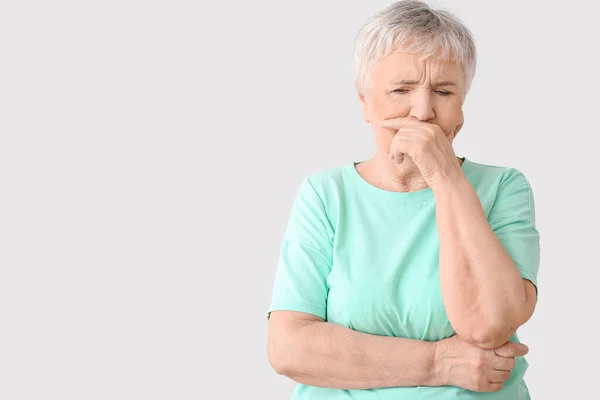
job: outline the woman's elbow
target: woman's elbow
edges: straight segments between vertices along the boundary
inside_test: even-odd
[[[277,344],[274,340],[269,340],[267,347],[267,353],[269,362],[271,366],[277,374],[287,376],[290,374],[290,364],[287,358],[282,350],[281,346]]]
[[[298,373],[302,370],[303,355],[307,352],[305,335],[299,335],[300,329],[319,321],[315,320],[311,315],[307,317],[300,314],[286,311],[273,313],[270,320],[267,342],[267,350],[269,363],[278,374],[286,376],[292,379]]]

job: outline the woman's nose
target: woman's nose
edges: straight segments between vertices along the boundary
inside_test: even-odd
[[[425,121],[433,119],[435,117],[435,113],[433,107],[430,91],[428,90],[416,90],[413,94],[412,104],[411,111],[409,115],[418,119],[421,121]]]

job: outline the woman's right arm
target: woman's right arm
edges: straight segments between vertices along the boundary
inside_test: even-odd
[[[372,335],[355,331],[340,325],[326,322],[314,315],[291,311],[273,311],[270,316],[268,339],[268,355],[270,363],[277,372],[299,383],[313,386],[348,390],[411,386],[433,386],[452,385],[479,392],[499,391],[509,377],[517,356],[525,355],[528,350],[525,345],[509,342],[496,350],[482,349],[468,343],[456,336],[437,342],[432,342],[403,338]]]
[[[270,363],[277,372],[290,378],[297,382],[312,386],[343,389],[365,389],[404,386],[440,386],[441,382],[434,370],[435,343],[410,339],[371,335],[355,331],[340,325],[324,322],[321,318],[309,314],[290,311],[273,311],[270,317],[268,340],[268,355]]]

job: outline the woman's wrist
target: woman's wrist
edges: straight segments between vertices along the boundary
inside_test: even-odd
[[[441,373],[441,360],[437,361],[437,342],[424,341],[420,341],[415,349],[421,361],[414,365],[413,363],[412,377],[414,384],[420,386],[442,386],[444,385]],[[399,381],[397,386],[407,386],[406,377],[406,366],[401,358],[395,362],[398,369],[394,375],[397,376]],[[413,375],[416,371],[418,375]]]
[[[434,384],[430,386],[444,386],[449,384],[447,376],[446,357],[444,357],[445,351],[445,343],[442,339],[442,341],[432,342],[434,348],[433,363],[432,371],[433,377],[432,379]]]

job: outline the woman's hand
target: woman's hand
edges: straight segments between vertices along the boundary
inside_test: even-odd
[[[418,168],[430,187],[439,182],[449,177],[460,173],[461,169],[451,144],[454,137],[454,129],[447,134],[437,125],[420,121],[410,117],[385,120],[381,122],[382,127],[398,131],[392,140],[389,152],[391,158],[399,164],[403,162],[406,155],[410,157]]]
[[[509,342],[496,349],[482,349],[463,340],[456,335],[449,338],[436,342],[435,365],[438,380],[444,385],[451,385],[478,392],[494,392],[500,390],[503,386],[504,382],[510,378],[511,371],[515,365],[515,357],[523,356],[529,352],[526,345]]]

